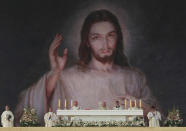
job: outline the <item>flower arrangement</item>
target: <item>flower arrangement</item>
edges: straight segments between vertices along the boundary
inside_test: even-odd
[[[165,121],[164,120],[164,125],[167,126],[174,127],[178,127],[183,125],[183,119],[180,118],[180,112],[178,108],[177,110],[174,106],[173,110],[168,112],[168,115]]]
[[[64,120],[59,121],[56,125],[56,127],[140,127],[145,126],[145,124],[143,119],[139,117],[135,117],[137,118],[132,121],[88,121],[76,120],[72,121]]]
[[[40,125],[38,121],[37,114],[34,108],[24,108],[24,110],[22,116],[20,120],[20,125],[24,127],[28,127],[39,126]]]

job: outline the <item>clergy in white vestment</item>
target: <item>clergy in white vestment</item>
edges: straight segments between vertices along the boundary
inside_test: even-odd
[[[161,116],[160,112],[156,110],[154,106],[152,106],[152,111],[150,111],[147,115],[147,116],[149,120],[149,127],[160,127],[160,125],[159,121],[161,121]]]
[[[1,118],[1,123],[3,127],[13,127],[14,125],[14,116],[12,112],[10,111],[8,106],[6,104],[5,109],[6,110],[2,113]]]
[[[122,106],[121,106],[119,101],[118,100],[114,103],[117,105],[113,107],[113,110],[122,110],[123,109]]]
[[[107,106],[105,101],[101,102],[98,103],[99,107],[99,110],[107,110]]]
[[[72,108],[70,109],[73,110],[80,110],[80,107],[78,105],[78,101],[74,101],[73,104]]]
[[[52,111],[51,107],[50,109],[49,107],[49,112],[44,115],[45,127],[51,127],[55,126],[58,120],[57,115],[53,112]]]
[[[154,115],[155,115],[156,125],[158,127],[160,127],[161,115],[159,111],[155,110]]]

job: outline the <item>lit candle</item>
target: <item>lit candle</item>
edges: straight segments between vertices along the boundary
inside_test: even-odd
[[[61,104],[60,99],[58,99],[58,107],[60,110]]]
[[[136,107],[136,99],[135,101],[135,109]]]
[[[132,103],[130,98],[130,109],[132,107]]]
[[[127,102],[125,98],[125,110],[127,107]]]
[[[71,99],[71,109],[73,105],[73,101]]]
[[[67,103],[65,98],[65,108],[66,110]]]
[[[142,102],[140,98],[139,105],[141,109],[142,106]]]

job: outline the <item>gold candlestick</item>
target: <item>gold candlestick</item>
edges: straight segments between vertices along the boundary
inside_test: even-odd
[[[73,101],[71,99],[71,109],[73,105]]]
[[[125,98],[125,110],[127,107],[127,102]]]
[[[132,103],[130,98],[130,109],[132,107]]]
[[[142,106],[142,102],[140,98],[139,105],[140,109]]]
[[[136,107],[136,99],[135,101],[135,109]]]
[[[67,102],[65,98],[65,110],[67,106]]]
[[[61,107],[61,102],[59,98],[58,100],[58,109],[62,108]]]

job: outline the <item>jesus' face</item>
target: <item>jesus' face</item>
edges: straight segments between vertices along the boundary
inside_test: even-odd
[[[117,35],[116,30],[112,24],[109,22],[106,21],[102,22],[98,22],[92,25],[90,29],[89,38],[89,45],[91,49],[92,53],[92,57],[94,57],[101,62],[108,62],[113,60],[114,52],[116,47],[117,41]]]

